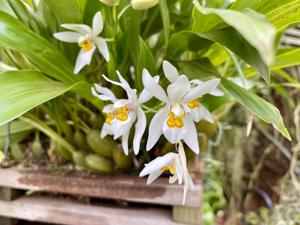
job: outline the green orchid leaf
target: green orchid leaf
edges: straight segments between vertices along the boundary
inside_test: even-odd
[[[77,84],[67,85],[57,81],[53,81],[40,73],[36,71],[8,71],[0,74],[0,88],[1,92],[0,101],[0,106],[1,110],[0,115],[0,126],[20,116],[35,107],[43,103],[61,95],[69,90]]]
[[[226,26],[230,26],[234,28],[244,39],[258,51],[266,65],[270,65],[273,61],[275,53],[274,51],[276,30],[264,15],[257,13],[250,9],[246,9],[241,12],[233,10],[206,8],[202,7],[197,1],[194,1],[195,6],[202,16],[199,19],[196,15],[195,18],[194,31],[203,32],[222,27]],[[203,23],[208,24],[208,27],[205,27],[198,25]],[[209,24],[203,21],[208,20]]]
[[[52,10],[56,16],[58,21],[60,24],[67,23],[82,23],[82,15],[80,7],[78,1],[76,0],[59,1],[55,0],[44,0],[45,2]]]
[[[137,77],[136,81],[138,89],[138,90],[142,90],[142,73],[143,69],[147,69],[151,74],[157,74],[156,65],[155,60],[150,49],[144,41],[140,37],[140,43],[139,45],[140,49],[140,53],[138,59],[137,69],[136,73]]]
[[[191,51],[195,51],[195,52],[206,48],[210,46],[213,42],[205,38],[203,38],[196,33],[195,32],[187,31],[181,31],[183,32],[174,33],[176,34],[172,35],[169,41],[168,49],[167,51],[167,55],[175,58],[179,56],[184,52],[188,50]]]
[[[34,129],[32,126],[24,122],[20,121],[12,121],[10,125],[10,146],[21,141],[33,131]],[[4,148],[5,144],[6,144],[6,126],[0,126],[0,148]]]
[[[48,41],[27,28],[26,26],[19,21],[13,17],[4,12],[0,12],[0,46],[4,48],[12,49],[20,52],[24,54],[39,70],[56,79],[64,82],[70,84],[72,84],[77,81],[73,73],[73,69],[71,65],[68,61],[63,54],[53,47]]]
[[[205,74],[205,68],[209,68],[208,73],[212,76],[221,78],[221,83],[226,95],[230,95],[235,100],[264,121],[271,124],[281,133],[288,139],[291,140],[289,133],[285,127],[283,121],[282,117],[279,110],[273,105],[262,98],[258,96],[252,92],[241,87],[228,79],[224,77],[221,77],[217,71],[211,63],[206,59],[202,59],[201,61],[183,62],[179,64],[182,72],[187,75],[193,79],[203,77],[203,74]],[[197,64],[199,69],[197,71]]]
[[[246,62],[257,70],[266,82],[270,81],[269,69],[267,65],[263,60],[261,56],[257,50],[251,45],[238,33],[231,27],[228,27],[223,29],[215,30],[205,33],[198,33],[198,35],[202,37],[216,42],[229,49]]]
[[[290,67],[299,65],[300,63],[300,56],[299,58],[300,53],[300,49],[298,48],[286,48],[288,49],[283,49],[279,50],[274,61],[273,65],[271,66],[271,70],[276,70]],[[245,74],[248,76],[252,75],[256,73],[256,71],[250,68],[245,70]]]
[[[166,0],[159,0],[160,11],[161,13],[162,20],[164,32],[165,43],[166,49],[168,45],[168,41],[170,33],[170,20],[169,11],[168,7],[167,2]]]
[[[272,124],[274,128],[280,132],[284,136],[289,140],[291,140],[290,134],[284,125],[282,117],[279,110],[273,105],[262,98],[247,90],[234,83],[226,78],[222,78],[221,84],[227,92],[237,101],[257,116],[266,122]]]
[[[294,1],[289,4],[285,4],[266,14],[267,17],[277,29],[277,33],[285,29],[294,24],[296,24],[300,22],[300,1]]]

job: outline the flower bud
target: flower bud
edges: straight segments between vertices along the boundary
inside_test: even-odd
[[[111,6],[115,5],[118,1],[119,0],[98,0],[101,2],[109,6]]]
[[[152,7],[158,4],[158,0],[132,0],[131,2],[132,8],[133,8],[137,10],[144,10]]]

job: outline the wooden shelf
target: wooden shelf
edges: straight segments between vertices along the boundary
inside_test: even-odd
[[[22,197],[10,202],[4,201],[0,201],[0,215],[2,216],[33,221],[46,222],[52,224],[77,225],[124,225],[128,224],[133,225],[172,225],[181,224],[172,221],[172,215],[171,210],[163,209],[139,208],[123,208],[116,206],[112,207],[106,206],[95,206],[83,204],[68,200],[56,198],[44,197]]]
[[[167,179],[162,178],[148,186],[145,179],[134,176],[106,175],[94,175],[90,176],[79,174],[74,172],[65,174],[36,170],[10,168],[8,169],[0,169],[0,186],[5,187],[28,190],[50,192],[54,192],[77,195],[109,199],[123,200],[127,201],[143,203],[150,203],[175,206],[176,205],[181,205],[183,189],[181,185],[169,185]],[[201,203],[201,184],[199,183],[195,185],[195,189],[188,192],[185,206],[194,207],[200,207]]]

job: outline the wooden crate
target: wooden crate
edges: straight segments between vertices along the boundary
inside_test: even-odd
[[[54,224],[79,225],[98,225],[134,224],[197,224],[201,224],[201,212],[200,208],[201,204],[201,182],[196,183],[195,189],[188,192],[185,206],[181,206],[183,188],[179,185],[172,185],[168,184],[167,178],[161,178],[149,186],[146,185],[146,179],[133,176],[107,175],[86,175],[76,172],[69,172],[64,174],[47,171],[10,168],[8,169],[0,169],[0,187],[4,190],[29,190],[39,192],[63,193],[69,195],[94,197],[93,198],[116,200],[137,203],[146,203],[127,207],[121,207],[116,204],[112,206],[107,204],[104,200],[102,205],[93,205],[85,204],[72,200],[67,200],[59,197],[39,196],[24,196],[18,197],[12,196],[13,192],[8,192],[12,197],[3,196],[0,202],[0,216],[34,221],[47,222]],[[170,205],[169,209],[160,207],[157,205]],[[173,219],[178,222],[172,221],[172,209],[173,211]]]

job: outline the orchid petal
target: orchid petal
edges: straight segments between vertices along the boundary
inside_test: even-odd
[[[122,139],[122,147],[124,152],[127,157],[128,155],[128,139],[130,131],[130,129],[129,129],[123,134]]]
[[[178,180],[177,173],[169,177],[169,183],[172,184],[173,184]]]
[[[166,103],[169,101],[167,96],[163,88],[158,84],[157,83],[153,77],[152,77],[148,71],[149,70],[144,69],[143,72],[142,76],[143,84],[146,90],[155,97],[161,101],[165,103]]]
[[[75,66],[74,71],[75,75],[76,74],[85,66],[90,64],[95,48],[94,46],[90,51],[86,52],[85,52],[81,49],[77,57]]]
[[[220,82],[220,79],[216,78],[214,79],[213,79],[206,81],[199,85],[191,89],[185,96],[183,100],[183,102],[185,102],[186,103],[198,98],[199,97],[203,95],[208,93],[216,88]]]
[[[193,121],[198,122],[200,121],[202,117],[201,116],[201,112],[200,107],[192,108],[187,107],[189,106],[184,107],[186,108],[186,110],[189,114],[193,120]]]
[[[163,172],[163,170],[156,170],[158,171],[153,171],[153,172],[149,174],[147,181],[147,185],[149,185],[160,176]]]
[[[163,131],[164,135],[169,142],[173,144],[175,144],[179,142],[179,141],[183,139],[183,137],[187,134],[187,130],[185,129],[185,125],[181,128],[172,127],[172,128],[169,127],[166,122],[165,122],[163,126]]]
[[[144,133],[146,126],[146,118],[145,114],[141,108],[139,106],[137,109],[137,122],[135,126],[135,133],[133,141],[133,149],[136,156],[138,153],[139,152],[141,139]]]
[[[212,123],[214,122],[213,117],[209,111],[203,106],[200,106],[199,108],[199,112],[201,119],[203,119],[211,123]]]
[[[184,96],[185,95],[190,91],[190,87],[191,87],[190,83],[188,79],[185,75],[180,75],[176,81],[168,86],[167,91],[169,97],[172,103],[173,102],[180,102]]]
[[[149,174],[150,174],[155,171],[162,170],[163,167],[169,165],[171,162],[177,155],[176,153],[170,152],[161,157],[157,157],[157,158],[146,165],[144,169],[143,169],[139,175],[141,177],[145,176]]]
[[[170,82],[170,83],[174,83],[177,79],[179,76],[179,74],[176,68],[176,67],[173,66],[169,61],[165,60],[163,62],[163,70],[166,77]]]
[[[104,123],[101,130],[100,137],[102,139],[104,138],[108,135],[113,135],[112,129],[110,125],[106,123]]]
[[[184,137],[183,139],[184,141],[188,146],[193,151],[197,154],[199,154],[198,134],[196,128],[196,127],[193,121],[190,117],[186,117],[185,119],[184,117],[184,123],[188,132]]]
[[[102,100],[106,101],[108,100],[114,102],[116,101],[116,98],[114,94],[110,89],[103,87],[102,86],[98,84],[94,84],[94,87],[92,87],[92,94],[97,97],[101,99]]]
[[[73,43],[77,43],[80,38],[83,35],[81,34],[76,32],[72,32],[66,31],[68,32],[62,32],[54,33],[53,36],[57,39],[64,42]]]
[[[138,101],[139,104],[142,104],[146,102],[152,98],[154,96],[152,95],[144,88],[139,96]],[[159,81],[159,77],[158,75],[153,77],[156,83],[160,82]]]
[[[103,38],[99,37],[98,36],[95,40],[95,43],[97,47],[99,52],[104,58],[108,63],[110,57],[109,54],[109,50],[106,42]]]
[[[93,18],[92,28],[93,30],[93,36],[95,37],[97,36],[102,32],[103,28],[103,21],[101,12],[99,12],[101,11],[97,12]]]
[[[157,112],[152,119],[149,126],[149,131],[147,143],[146,148],[148,152],[154,145],[155,145],[162,133],[162,127],[167,117],[167,109],[168,108],[164,107]]]
[[[216,88],[216,89],[213,90],[209,92],[210,95],[217,96],[217,97],[222,96],[225,94],[220,90]]]
[[[92,29],[88,26],[83,24],[62,24],[61,27],[71,30],[78,32],[82,34],[90,34],[92,33]]]
[[[217,96],[223,96],[224,94],[222,91],[217,88],[216,88],[209,92],[210,95]],[[195,80],[191,80],[191,83],[194,84],[199,85],[203,83],[204,82],[196,79]]]
[[[180,162],[179,158],[177,157],[175,161],[176,172],[178,180],[178,183],[181,184],[182,184],[183,178],[183,173]]]
[[[118,139],[120,137],[125,134],[128,130],[130,130],[136,118],[136,114],[132,112],[131,112],[129,113],[128,114],[128,119],[125,121],[121,121],[117,120],[111,125],[113,126],[114,140]]]
[[[128,83],[122,76],[119,71],[116,71],[121,84],[124,90],[126,91],[128,98],[134,101],[137,101],[136,89],[132,89]]]

